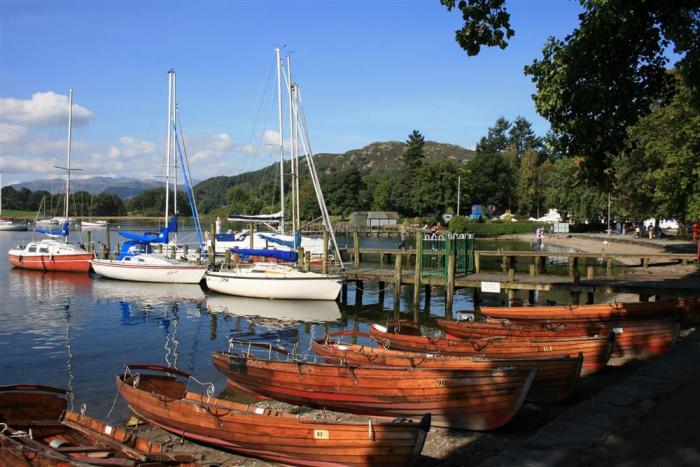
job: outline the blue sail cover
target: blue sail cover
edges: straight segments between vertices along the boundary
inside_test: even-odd
[[[269,234],[261,233],[258,234],[260,237],[267,241],[294,249],[301,245],[301,235],[298,231],[295,236],[294,240],[285,240],[274,236]]]
[[[61,230],[52,230],[36,229],[37,232],[53,237],[60,237],[58,236],[68,237],[69,235],[69,222],[65,222],[63,225]]]
[[[144,253],[152,253],[152,249],[149,242],[142,242],[134,240],[124,242],[118,255],[117,260],[121,260],[128,256],[133,256]]]
[[[167,244],[169,241],[169,232],[177,232],[177,216],[174,215],[167,227],[160,229],[160,233],[150,232],[146,232],[143,234],[138,234],[130,232],[119,232],[120,235],[131,240],[142,243],[162,243]]]
[[[292,251],[288,251],[265,249],[245,249],[233,248],[229,251],[240,254],[242,259],[245,260],[251,256],[260,256],[274,258],[284,261],[291,262],[297,261],[298,257],[297,253]]]

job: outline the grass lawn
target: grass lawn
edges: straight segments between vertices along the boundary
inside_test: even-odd
[[[36,211],[13,210],[3,210],[2,214],[4,218],[5,217],[31,219],[35,218],[36,214]]]

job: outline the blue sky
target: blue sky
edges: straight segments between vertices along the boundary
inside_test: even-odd
[[[461,14],[443,9],[438,0],[256,1],[70,1],[0,0],[0,168],[6,183],[61,175],[51,167],[65,158],[65,97],[69,88],[75,89],[73,157],[85,176],[104,175],[152,178],[161,171],[167,108],[167,69],[177,70],[178,98],[184,130],[195,178],[234,174],[271,163],[276,151],[268,143],[276,130],[276,111],[272,101],[275,83],[270,79],[274,46],[283,45],[292,53],[293,79],[301,84],[313,152],[344,152],[376,141],[405,140],[412,129],[419,129],[428,139],[471,148],[501,114],[511,120],[520,114],[531,121],[540,135],[549,127],[536,113],[531,97],[535,87],[522,72],[523,66],[538,58],[547,36],[563,37],[575,28],[580,7],[576,0],[511,0],[507,3],[516,34],[506,50],[484,48],[478,57],[468,57],[454,41],[454,30],[460,27]]]

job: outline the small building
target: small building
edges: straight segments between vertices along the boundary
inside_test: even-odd
[[[392,211],[369,211],[367,212],[355,212],[350,214],[350,225],[355,226],[360,226],[362,225],[370,227],[378,227],[386,225],[397,225],[399,220],[399,216],[398,212]]]

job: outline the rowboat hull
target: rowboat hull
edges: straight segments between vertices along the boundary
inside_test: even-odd
[[[394,332],[382,326],[374,324],[369,328],[371,337],[382,343],[384,347],[389,349],[419,352],[437,353],[449,355],[469,355],[498,358],[543,358],[568,356],[576,359],[581,352],[584,358],[581,374],[583,376],[599,372],[605,368],[612,352],[615,337],[614,333],[599,337],[589,337],[525,339],[509,339],[503,336],[493,337],[475,340],[452,339],[437,337],[425,337]]]
[[[503,359],[467,356],[454,356],[392,350],[362,345],[336,342],[321,339],[312,341],[311,346],[316,354],[323,357],[330,363],[344,362],[360,366],[389,366],[459,370],[488,370],[500,367],[512,367],[526,369],[537,368],[537,373],[527,397],[528,401],[535,402],[554,403],[568,398],[573,390],[579,377],[583,363],[583,355],[579,354],[578,358],[563,357],[532,359]]]
[[[240,404],[186,391],[184,383],[171,374],[174,369],[163,368],[159,374],[117,375],[116,382],[119,392],[136,415],[154,425],[176,434],[239,453],[289,465],[410,465],[421,452],[430,423],[430,416],[423,417],[421,423],[369,421],[365,423],[307,419],[272,409]],[[132,366],[129,371],[139,370]]]
[[[33,385],[0,386],[0,423],[6,425],[0,435],[0,465],[10,467],[24,467],[106,465],[135,466],[174,465],[195,467],[190,455],[162,453],[159,444],[142,439],[123,429],[110,426],[100,421],[66,409],[65,390],[52,387]],[[25,435],[31,431],[31,437]]]
[[[355,367],[345,365],[315,364],[296,361],[278,361],[218,352],[213,352],[212,357],[215,367],[225,374],[232,386],[257,395],[296,404],[359,414],[419,419],[424,413],[431,413],[433,426],[473,430],[493,430],[509,422],[519,410],[531,386],[537,370],[508,369],[481,371],[420,369],[391,367]]]
[[[119,261],[95,259],[92,262],[93,269],[96,273],[108,278],[120,280],[142,282],[167,283],[198,284],[202,279],[207,269],[207,266],[201,265],[151,265],[125,264]]]
[[[620,303],[585,305],[518,307],[480,307],[480,313],[489,317],[516,320],[557,320],[578,319],[599,320],[661,316],[674,317],[679,313],[683,318],[687,318],[696,313],[700,313],[700,298],[696,297],[663,300],[652,302]]]
[[[510,339],[525,339],[536,338],[541,339],[600,336],[615,332],[615,339],[612,354],[613,358],[633,358],[662,355],[668,353],[677,340],[680,330],[680,325],[675,319],[656,319],[636,320],[628,319],[626,320],[595,321],[525,322],[496,321],[488,322],[475,322],[438,320],[438,324],[448,335],[463,339],[480,339],[496,336],[506,336]]]
[[[205,277],[208,288],[217,292],[230,295],[255,298],[318,300],[335,300],[339,293],[344,280],[343,276],[329,276],[313,273],[303,273],[302,277],[275,277],[271,276],[263,277],[258,277],[230,272],[208,272]]]
[[[79,272],[84,273],[89,272],[94,255],[92,253],[74,254],[60,255],[62,254],[50,255],[19,255],[10,253],[8,256],[10,264],[18,268],[34,270],[69,272]]]

